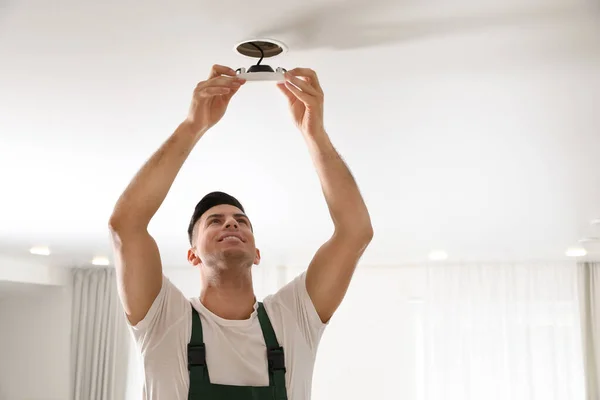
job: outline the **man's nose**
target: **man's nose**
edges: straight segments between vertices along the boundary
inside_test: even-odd
[[[226,221],[225,227],[228,228],[238,228],[238,224],[236,220],[234,219],[230,219]]]

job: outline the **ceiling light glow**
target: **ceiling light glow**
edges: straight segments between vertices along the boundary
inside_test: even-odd
[[[433,250],[429,255],[429,259],[434,261],[438,261],[445,260],[448,258],[448,254],[444,251],[440,250]]]
[[[587,251],[583,248],[579,247],[572,247],[568,249],[565,254],[569,257],[582,257],[586,255],[587,255]]]
[[[93,266],[94,265],[101,266],[107,266],[111,263],[110,262],[107,257],[94,257],[92,261]]]
[[[46,256],[50,255],[50,250],[48,247],[44,246],[35,246],[30,249],[30,253],[36,255],[42,255]]]

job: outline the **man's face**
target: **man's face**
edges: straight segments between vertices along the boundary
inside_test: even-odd
[[[188,253],[188,260],[194,265],[202,264],[232,266],[251,266],[260,262],[260,253],[256,248],[251,224],[247,216],[237,207],[229,205],[219,205],[208,209],[196,223],[193,246]]]

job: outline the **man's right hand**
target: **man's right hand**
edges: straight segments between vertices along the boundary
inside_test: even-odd
[[[223,116],[231,99],[239,89],[245,82],[245,80],[237,78],[234,70],[228,67],[215,64],[212,68],[208,79],[199,83],[195,88],[191,105],[187,121],[196,133],[203,133],[216,124]]]

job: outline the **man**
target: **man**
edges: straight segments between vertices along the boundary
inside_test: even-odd
[[[251,223],[240,202],[226,193],[214,192],[203,198],[194,209],[188,232],[191,246],[187,260],[201,272],[201,289],[198,298],[186,299],[163,274],[158,247],[147,230],[150,221],[164,200],[179,170],[198,141],[222,118],[231,99],[245,82],[236,77],[235,71],[227,67],[215,65],[206,81],[200,82],[195,89],[188,117],[138,172],[117,202],[109,223],[115,254],[119,295],[143,360],[145,399],[202,400],[224,399],[233,400],[306,400],[310,398],[312,376],[317,347],[323,330],[343,299],[358,261],[371,240],[373,233],[369,215],[352,175],[331,143],[323,124],[323,93],[316,74],[309,69],[297,68],[285,74],[285,82],[277,85],[288,100],[293,119],[303,135],[318,174],[335,229],[331,237],[317,252],[305,272],[262,302],[257,302],[253,291],[251,267],[260,262],[260,252],[256,247]]]

